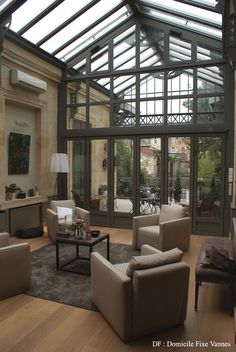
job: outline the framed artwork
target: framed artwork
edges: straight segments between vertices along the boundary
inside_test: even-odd
[[[29,170],[29,166],[30,146],[30,135],[20,134],[11,132],[9,136],[9,141],[8,162],[8,173],[9,175],[14,174],[28,174]]]

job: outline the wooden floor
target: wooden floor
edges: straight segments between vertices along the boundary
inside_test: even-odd
[[[192,236],[190,251],[184,254],[184,259],[191,267],[187,318],[184,325],[151,335],[125,345],[99,313],[86,310],[28,296],[23,294],[0,301],[0,352],[103,352],[160,351],[165,351],[169,349],[175,351],[235,351],[234,336],[234,319],[230,316],[228,288],[219,285],[205,284],[200,288],[199,305],[199,312],[194,312],[194,268],[199,248],[204,237]],[[130,244],[132,240],[131,230],[115,229],[109,229],[111,236],[111,241]],[[38,239],[30,240],[31,249],[34,250],[49,243],[49,239],[45,236]],[[212,343],[226,343],[227,347],[212,347]],[[153,347],[153,341],[161,341],[162,347]],[[172,343],[180,343],[171,348]],[[21,241],[12,238],[12,242]]]

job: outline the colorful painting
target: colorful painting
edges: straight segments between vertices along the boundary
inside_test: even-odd
[[[9,175],[14,174],[28,174],[29,170],[29,166],[30,146],[30,135],[21,134],[15,133],[10,133],[9,138],[9,147],[8,168],[8,173]]]

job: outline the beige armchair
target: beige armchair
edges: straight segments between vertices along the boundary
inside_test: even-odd
[[[10,237],[8,233],[0,233],[0,293],[0,299],[6,298],[12,296],[19,294],[30,288],[31,280],[31,264],[30,247],[28,243],[24,243],[13,245],[9,245],[9,239]]]
[[[176,247],[184,251],[189,250],[191,227],[191,217],[185,217],[185,209],[180,205],[162,205],[161,209],[160,214],[143,215],[137,216],[133,218],[133,244],[136,249],[140,249],[142,244],[148,244],[162,251],[166,251]]]
[[[55,243],[56,235],[57,232],[66,230],[65,229],[65,218],[61,219],[58,218],[58,213],[57,211],[58,207],[67,208],[72,209],[78,217],[86,221],[86,226],[90,227],[90,212],[84,209],[75,206],[75,202],[72,200],[59,200],[57,201],[51,201],[49,205],[49,208],[46,209],[46,217],[47,231],[49,238],[53,241],[51,242]]]
[[[178,254],[174,261],[168,259],[172,256],[168,253],[161,266],[157,266],[147,267],[156,255],[159,256],[160,251],[145,244],[142,248],[140,259],[144,259],[146,263],[143,270],[134,270],[131,277],[127,275],[127,268],[130,267],[130,263],[114,265],[108,261],[97,252],[93,252],[91,258],[91,277],[92,301],[122,340],[129,341],[145,335],[149,334],[184,323],[186,315],[188,295],[189,271],[189,267],[183,262],[175,262],[180,259]],[[136,267],[140,267],[140,261]],[[166,253],[162,253],[160,258]],[[175,249],[176,250],[182,253],[182,251]],[[136,257],[133,257],[135,262]]]

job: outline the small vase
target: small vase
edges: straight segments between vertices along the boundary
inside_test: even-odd
[[[84,236],[82,235],[84,235],[83,228],[81,225],[79,228],[79,238],[83,239]]]

